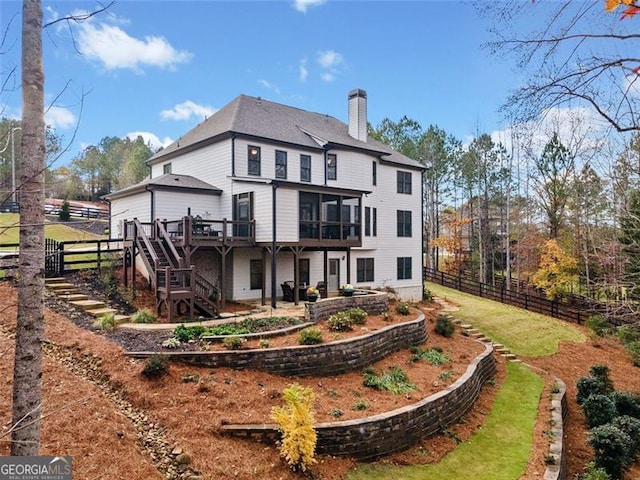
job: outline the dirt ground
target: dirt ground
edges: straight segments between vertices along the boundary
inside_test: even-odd
[[[73,454],[74,478],[191,478],[288,479],[299,478],[288,470],[274,446],[220,436],[217,428],[222,422],[270,423],[269,412],[272,406],[280,404],[280,391],[294,381],[313,388],[316,394],[315,411],[317,421],[344,420],[388,410],[411,403],[454,381],[482,347],[459,333],[448,339],[435,335],[432,320],[426,349],[438,345],[452,358],[451,364],[432,368],[425,362],[411,363],[408,352],[396,353],[373,367],[381,372],[393,365],[401,366],[418,386],[417,392],[404,397],[372,391],[362,385],[362,376],[356,373],[334,377],[289,379],[258,372],[202,368],[172,363],[168,375],[157,381],[145,380],[140,374],[144,362],[125,357],[121,345],[66,318],[72,313],[62,315],[47,308],[45,320],[47,343],[45,362],[42,454]],[[585,344],[562,344],[558,355],[523,360],[563,379],[569,390],[570,417],[566,428],[570,473],[579,472],[592,455],[585,443],[586,438],[581,415],[575,402],[575,380],[586,374],[593,363],[607,363],[611,369],[613,381],[619,390],[640,390],[640,377],[619,345],[611,341],[589,342]],[[500,358],[495,384],[487,385],[465,421],[455,425],[444,434],[425,440],[410,450],[382,460],[399,464],[434,463],[480,427],[505,376],[504,364]],[[11,389],[16,292],[8,282],[0,282],[0,380],[4,386],[0,390],[0,454],[8,454],[8,438],[3,436],[10,419]],[[546,392],[541,403],[530,464],[523,479],[541,478],[548,446],[544,431],[548,426],[549,411]],[[354,463],[348,459],[321,457],[311,471],[316,479],[339,480]],[[379,328],[379,319],[371,319],[366,329]],[[354,409],[357,402],[367,403],[367,410]],[[450,369],[453,373],[449,378],[437,377]],[[627,478],[637,478],[639,471],[637,467]],[[433,318],[434,311],[425,309],[426,314]],[[548,384],[552,383],[548,375],[543,375]]]

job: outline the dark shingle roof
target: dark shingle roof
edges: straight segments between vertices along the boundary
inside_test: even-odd
[[[171,189],[190,190],[195,193],[221,193],[220,189],[210,184],[189,175],[168,174],[164,174],[153,179],[148,177],[136,184],[113,193],[105,195],[104,198],[108,200],[128,195],[138,191],[158,189]]]
[[[197,147],[200,142],[205,143],[223,135],[233,133],[255,137],[316,149],[320,147],[319,142],[365,150],[381,156],[386,160],[416,168],[422,168],[421,164],[393,150],[380,142],[370,139],[366,142],[359,141],[349,135],[347,125],[331,116],[312,112],[245,95],[240,95],[213,115],[151,158],[148,163],[155,163],[166,157],[170,158],[179,151]]]

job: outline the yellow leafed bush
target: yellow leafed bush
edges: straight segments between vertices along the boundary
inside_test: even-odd
[[[282,436],[280,444],[280,453],[294,470],[306,471],[308,466],[316,463],[314,456],[317,438],[314,426],[314,418],[312,410],[312,403],[315,395],[311,389],[295,383],[283,390],[282,399],[286,405],[272,408],[271,418],[277,422]]]

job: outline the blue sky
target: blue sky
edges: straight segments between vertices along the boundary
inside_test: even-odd
[[[124,136],[140,132],[155,144],[173,141],[208,116],[242,93],[333,116],[346,122],[348,92],[356,87],[368,91],[368,120],[376,126],[385,116],[397,121],[404,114],[418,121],[425,128],[434,123],[462,140],[478,132],[492,132],[505,127],[498,109],[519,80],[510,63],[501,61],[481,47],[488,39],[489,21],[481,18],[470,4],[458,1],[281,1],[120,1],[101,14],[81,24],[59,23],[46,29],[44,36],[44,57],[47,105],[54,102],[46,117],[70,148],[56,166],[66,163],[89,145],[97,144],[103,136]],[[1,53],[1,73],[4,78],[13,66],[20,66],[20,2],[1,0],[0,21],[8,36]],[[95,9],[96,2],[44,1],[45,22],[73,13]],[[2,92],[1,115],[19,119],[21,104],[20,90]]]

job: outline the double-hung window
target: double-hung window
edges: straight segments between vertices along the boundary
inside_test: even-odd
[[[397,171],[397,193],[408,194],[412,194],[411,181],[411,172],[401,171]]]
[[[357,271],[356,278],[358,283],[365,282],[374,282],[374,258],[357,258]]]
[[[275,177],[278,179],[287,179],[287,151],[275,150]]]
[[[397,210],[397,237],[412,237],[412,224],[411,211],[401,210]]]
[[[327,180],[337,180],[337,158],[336,154],[327,154]]]
[[[311,182],[311,155],[300,154],[300,180],[303,182]]]
[[[248,162],[247,169],[248,175],[259,176],[261,175],[261,158],[260,160],[261,154],[260,147],[254,146],[248,146]]]
[[[412,257],[397,257],[397,280],[408,279],[412,278]]]

